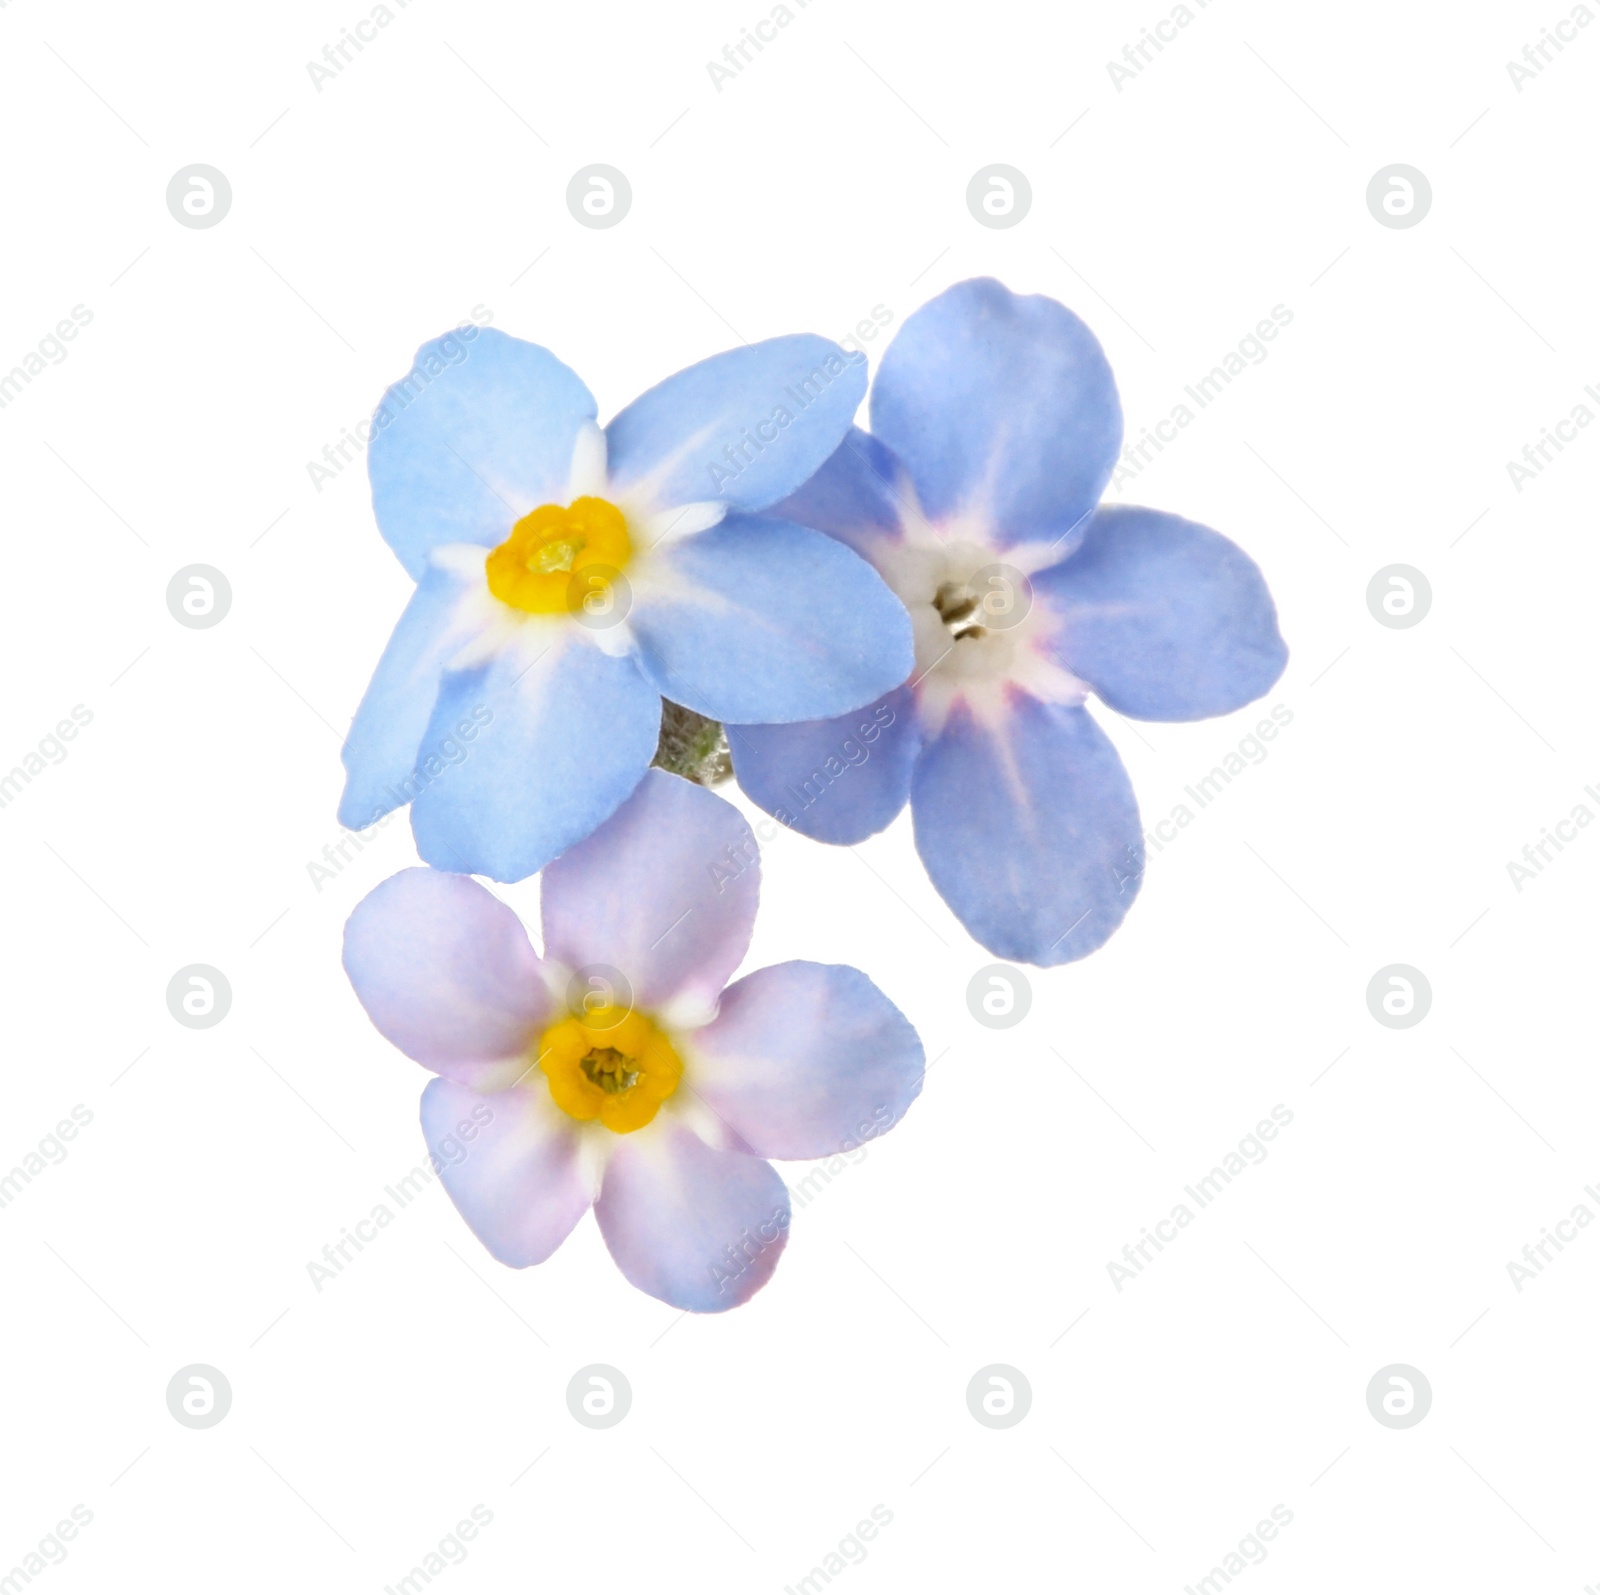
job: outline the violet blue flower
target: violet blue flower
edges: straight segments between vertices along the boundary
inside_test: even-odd
[[[387,391],[376,412],[368,462],[378,527],[419,586],[396,627],[348,733],[341,823],[360,829],[409,801],[419,854],[437,867],[514,882],[534,873],[612,814],[639,782],[656,749],[664,698],[716,720],[800,721],[840,713],[895,685],[911,668],[911,636],[901,607],[870,567],[834,539],[760,512],[802,484],[840,443],[865,390],[864,361],[811,334],[780,337],[715,356],[666,379],[599,428],[594,397],[551,352],[493,329],[466,327],[423,346],[409,375]]]
[[[1158,510],[1098,504],[1122,445],[1122,414],[1109,363],[1086,324],[1050,298],[1016,296],[992,278],[958,283],[912,315],[886,350],[870,399],[873,435],[854,429],[823,468],[773,512],[829,533],[872,562],[912,615],[916,663],[898,688],[870,709],[802,724],[729,726],[735,774],[747,795],[782,822],[821,841],[852,844],[885,827],[910,800],[917,849],[934,885],[974,939],[999,956],[1042,966],[1074,961],[1099,948],[1122,922],[1143,878],[1144,846],[1137,804],[1119,755],[1083,705],[1091,692],[1122,716],[1153,721],[1194,720],[1232,712],[1264,694],[1280,676],[1288,656],[1262,572],[1233,542],[1205,527]]]
[[[516,914],[474,879],[427,868],[407,869],[381,884],[354,909],[346,929],[344,963],[359,999],[384,1037],[437,1076],[423,1092],[420,1118],[434,1165],[455,1206],[494,1257],[515,1268],[545,1261],[592,1206],[607,1247],[630,1283],[675,1307],[711,1313],[743,1303],[770,1278],[789,1234],[789,1191],[767,1159],[816,1159],[852,1149],[892,1128],[921,1090],[924,1052],[912,1026],[870,980],[853,968],[797,961],[766,967],[726,984],[748,949],[757,904],[759,865],[755,837],[737,809],[707,789],[654,769],[606,822],[545,869],[541,884],[544,956],[536,955]]]

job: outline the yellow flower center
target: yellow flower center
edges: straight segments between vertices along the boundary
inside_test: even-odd
[[[493,597],[527,613],[550,614],[578,611],[592,594],[602,593],[631,557],[632,549],[623,513],[606,500],[585,495],[564,506],[544,504],[516,522],[508,539],[490,552],[485,560],[488,585]]]
[[[662,1103],[675,1093],[682,1075],[682,1062],[664,1034],[644,1015],[625,1009],[605,1008],[562,1019],[544,1031],[539,1043],[538,1061],[557,1105],[573,1118],[586,1122],[598,1119],[606,1128],[623,1135],[651,1123]]]

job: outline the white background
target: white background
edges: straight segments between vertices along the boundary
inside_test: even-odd
[[[1519,1294],[1505,1265],[1600,1182],[1591,995],[1600,835],[1587,830],[1519,894],[1505,866],[1600,783],[1594,704],[1596,428],[1517,492],[1505,466],[1597,384],[1592,142],[1600,25],[1518,90],[1505,68],[1566,3],[1292,6],[1217,0],[1120,91],[1105,68],[1165,4],[810,5],[720,93],[705,65],[767,12],[760,0],[663,6],[413,2],[320,93],[306,70],[361,4],[99,6],[12,0],[0,10],[1,370],[81,303],[93,322],[0,416],[5,543],[0,767],[10,768],[79,703],[93,722],[0,816],[6,951],[0,1173],[82,1103],[94,1122],[0,1214],[6,1372],[0,1391],[0,1576],[79,1502],[94,1521],[29,1590],[382,1590],[481,1502],[494,1521],[433,1588],[777,1591],[800,1580],[879,1502],[894,1514],[847,1588],[1181,1591],[1280,1503],[1294,1515],[1248,1589],[1574,1591],[1597,1580],[1594,1311],[1600,1232],[1588,1229]],[[341,734],[411,585],[376,533],[359,464],[316,491],[305,464],[364,417],[419,343],[486,305],[504,330],[549,345],[590,383],[605,417],[668,372],[733,343],[801,329],[839,336],[881,304],[902,321],[941,287],[977,273],[1063,299],[1103,338],[1135,434],[1281,303],[1293,324],[1121,497],[1184,513],[1232,535],[1266,570],[1293,657],[1269,698],[1224,722],[1135,726],[1101,711],[1153,822],[1279,702],[1294,716],[1269,753],[1158,854],[1126,927],[1094,958],[1034,977],[1031,1015],[1007,1033],[978,1026],[963,993],[984,964],[918,869],[907,817],[856,851],[772,840],[750,968],[797,955],[863,966],[918,1025],[934,1067],[905,1122],[801,1210],[773,1284],[729,1316],[684,1318],[623,1282],[588,1219],[548,1265],[518,1274],[491,1262],[435,1186],[319,1295],[305,1266],[420,1159],[419,1071],[372,1030],[338,968],[340,928],[358,898],[415,856],[403,816],[319,892],[306,866],[335,841]],[[1121,1293],[1105,1267],[1280,1102],[1295,1116],[1271,1150]],[[633,212],[609,232],[578,227],[563,203],[570,175],[596,161],[629,175]],[[567,1415],[566,1380],[590,1362],[623,1369],[635,1401],[621,1426],[592,1433]],[[1027,173],[1034,208],[1013,230],[980,228],[963,202],[971,174],[997,160]],[[223,1369],[235,1393],[225,1422],[196,1433],[167,1415],[166,1381],[190,1362]],[[226,572],[234,606],[214,630],[184,630],[166,611],[168,579],[194,561]],[[180,228],[163,199],[171,175],[197,161],[227,173],[234,206],[214,230]],[[1368,178],[1395,161],[1422,169],[1435,198],[1420,226],[1386,230],[1365,207]],[[1400,561],[1427,573],[1434,607],[1412,630],[1377,625],[1363,596],[1374,572]],[[234,1007],[214,1030],[174,1024],[165,984],[191,962],[225,971]],[[1025,1372],[1033,1409],[1004,1432],[968,1416],[966,1381],[990,1362]],[[1434,1006],[1412,1030],[1374,1023],[1365,985],[1391,962],[1423,970]],[[1432,1382],[1428,1418],[1399,1432],[1368,1415],[1368,1378],[1398,1361]],[[533,915],[535,882],[504,894]]]

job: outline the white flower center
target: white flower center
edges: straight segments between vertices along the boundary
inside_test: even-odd
[[[1048,701],[1081,703],[1085,688],[1042,648],[1053,632],[1053,620],[1037,600],[1027,573],[1053,561],[1038,549],[1003,550],[970,535],[942,535],[926,525],[883,553],[880,573],[911,614],[916,656],[912,680],[917,684],[919,706],[933,731],[942,725],[952,705],[959,699],[983,717],[1003,713],[1007,687],[1016,686]]]

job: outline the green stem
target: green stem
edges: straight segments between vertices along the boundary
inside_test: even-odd
[[[728,741],[721,723],[668,700],[662,700],[661,726],[657,750],[653,760],[654,765],[709,788],[731,779],[733,768]]]

